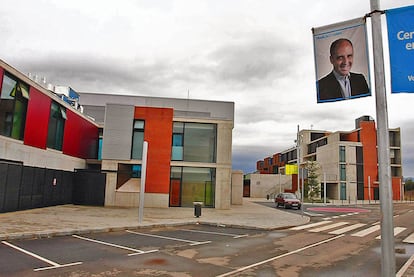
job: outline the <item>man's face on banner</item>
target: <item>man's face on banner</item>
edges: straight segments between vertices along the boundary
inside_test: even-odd
[[[351,44],[350,43],[346,41],[341,41],[337,46],[334,51],[333,55],[330,56],[330,62],[331,62],[333,66],[335,71],[339,74],[343,76],[348,75],[351,69],[353,61],[353,48]]]

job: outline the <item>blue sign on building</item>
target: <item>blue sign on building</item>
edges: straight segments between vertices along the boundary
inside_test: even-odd
[[[388,10],[386,12],[390,56],[391,78],[391,87],[392,93],[414,93],[414,6],[409,6],[400,8]]]

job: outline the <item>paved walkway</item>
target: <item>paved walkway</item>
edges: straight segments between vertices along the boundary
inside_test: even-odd
[[[253,199],[245,198],[242,205],[232,205],[231,209],[225,210],[202,208],[200,218],[194,217],[194,208],[145,208],[141,224],[139,221],[138,208],[118,208],[64,205],[20,211],[0,214],[0,240],[11,239],[55,236],[93,232],[116,230],[154,226],[179,225],[177,224],[195,223],[216,224],[239,227],[272,230],[305,224],[310,221],[309,216],[290,213],[281,210],[255,203],[255,201],[267,201],[262,199]]]
[[[311,219],[305,215],[290,213],[283,210],[265,206],[257,203],[271,200],[243,198],[243,205],[232,205],[230,209],[226,210],[203,208],[199,218],[195,217],[193,208],[145,208],[144,210],[142,222],[138,222],[138,208],[118,208],[64,205],[6,213],[0,213],[0,240],[47,237],[110,231],[157,226],[182,225],[188,223],[199,223],[268,230],[281,229],[306,224]],[[414,255],[400,270],[396,276],[400,277],[414,277]]]

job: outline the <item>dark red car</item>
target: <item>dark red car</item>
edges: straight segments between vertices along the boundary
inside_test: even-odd
[[[295,194],[291,193],[280,193],[275,197],[275,201],[276,207],[282,206],[285,208],[295,208],[300,209],[301,207],[301,201],[297,198]]]

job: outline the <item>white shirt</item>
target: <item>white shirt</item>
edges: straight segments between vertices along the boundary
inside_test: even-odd
[[[341,87],[343,97],[346,99],[350,98],[351,94],[351,87],[349,78],[349,74],[345,76],[339,74],[335,71],[333,71],[334,74]]]

